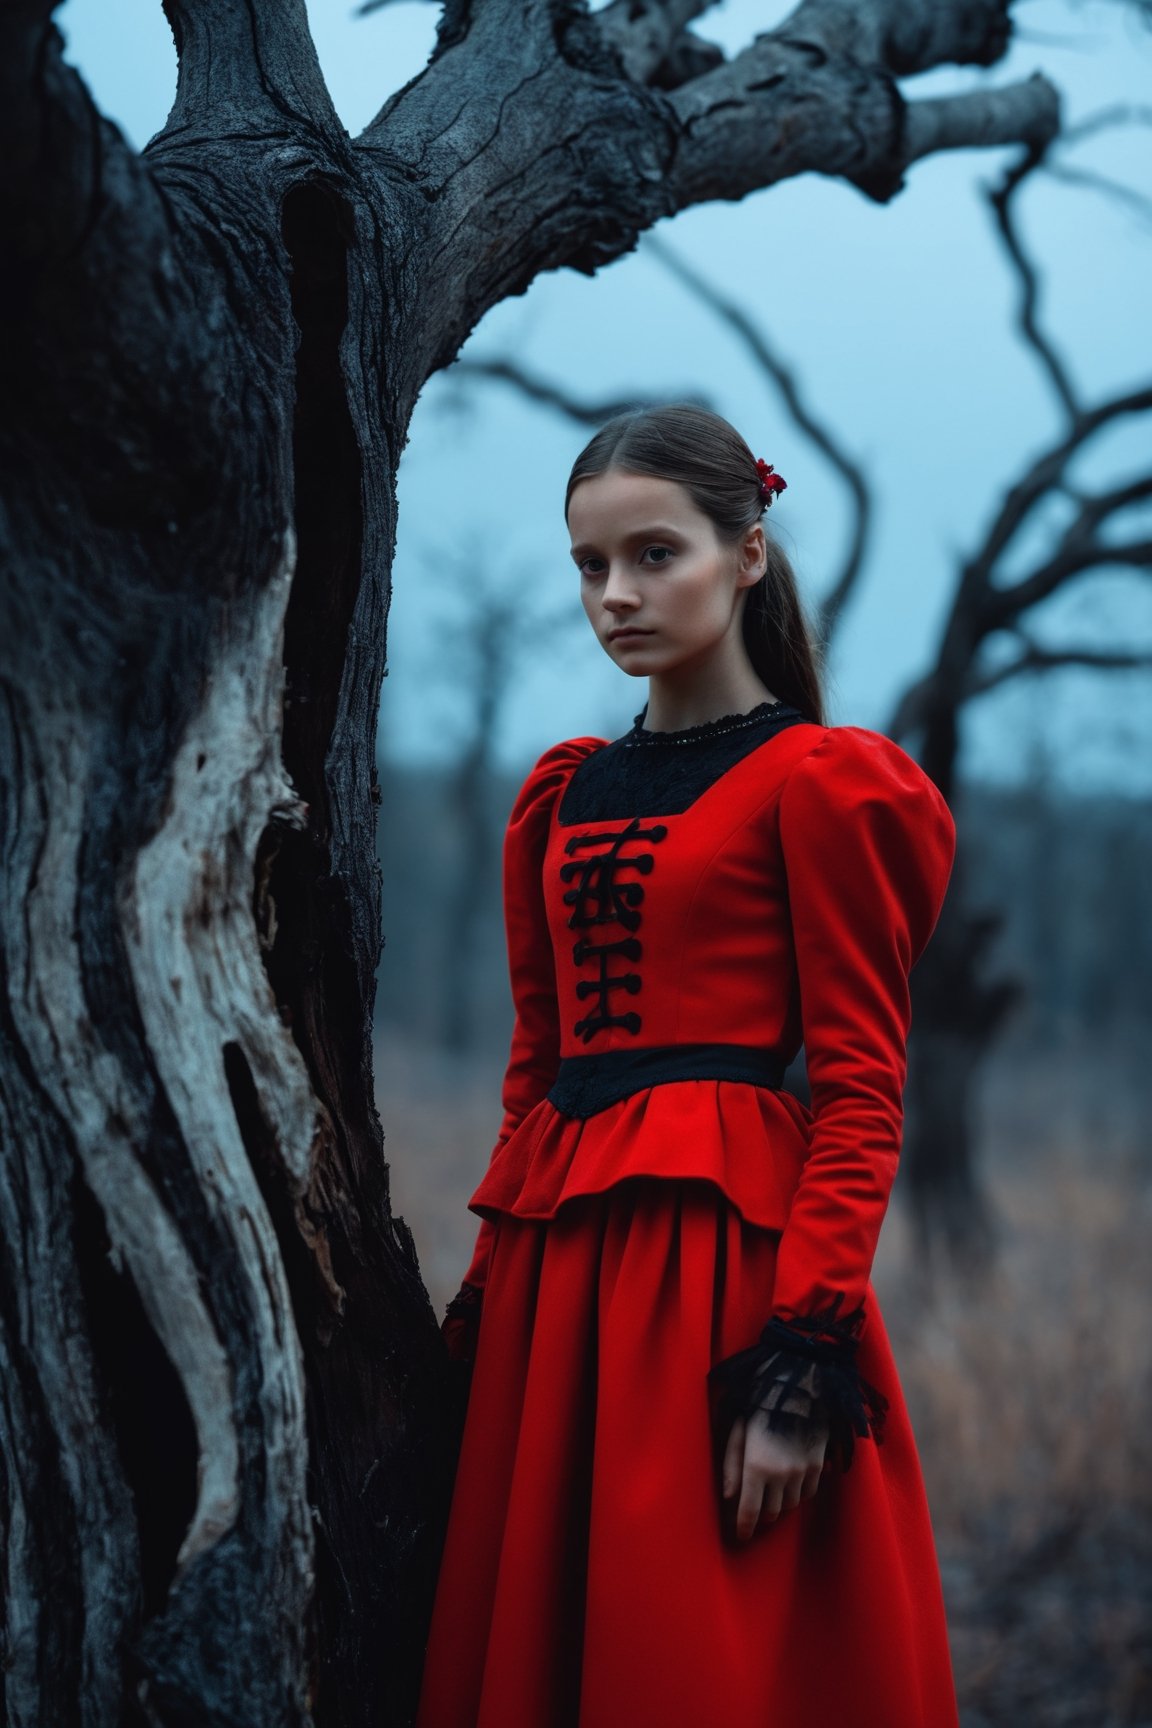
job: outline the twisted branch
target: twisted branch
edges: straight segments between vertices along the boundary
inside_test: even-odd
[[[528,400],[561,413],[578,425],[597,427],[619,414],[660,401],[693,401],[702,406],[709,405],[704,397],[694,392],[672,393],[658,398],[645,395],[594,400],[578,397],[557,381],[547,379],[508,357],[478,358],[464,357],[455,362],[449,374],[450,379],[473,377],[507,384]]]
[[[1096,649],[1088,646],[1070,646],[1053,649],[1045,648],[1023,636],[1023,648],[1016,658],[1000,666],[973,673],[966,688],[970,699],[985,694],[1024,674],[1077,666],[1103,670],[1126,670],[1152,667],[1152,652]]]
[[[1087,408],[1080,402],[1064,362],[1038,320],[1038,276],[1017,229],[1014,204],[1029,176],[1046,165],[1044,151],[1030,148],[989,194],[1004,252],[1021,288],[1018,320],[1021,336],[1051,384],[1068,422],[1059,439],[1038,456],[1006,495],[980,547],[964,565],[933,668],[902,693],[887,728],[894,738],[923,733],[925,764],[947,795],[951,785],[958,745],[957,712],[965,700],[1027,670],[1047,670],[1062,664],[1128,665],[1130,651],[1041,649],[1029,644],[1017,660],[986,672],[975,669],[979,652],[991,633],[1017,629],[1022,618],[1063,586],[1095,570],[1119,567],[1140,570],[1152,567],[1152,543],[1138,538],[1121,543],[1103,539],[1101,531],[1122,512],[1152,498],[1152,470],[1095,495],[1079,493],[1067,478],[1070,465],[1098,433],[1126,417],[1152,412],[1152,383]],[[1043,559],[1021,577],[1008,581],[1001,579],[1001,564],[1042,501],[1059,492],[1077,501],[1077,510]],[[1081,127],[1081,137],[1116,119],[1113,112]]]

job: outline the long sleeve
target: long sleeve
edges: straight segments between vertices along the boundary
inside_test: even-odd
[[[589,753],[605,744],[603,738],[579,737],[554,745],[537,760],[518,793],[507,824],[503,848],[503,905],[514,1022],[501,1096],[503,1115],[492,1155],[493,1160],[529,1112],[546,1096],[558,1070],[560,1033],[554,962],[544,900],[543,861],[554,807],[575,768]],[[495,1228],[487,1218],[479,1226],[473,1254],[459,1291],[448,1306],[441,1329],[451,1354],[458,1359],[471,1360]]]
[[[776,1427],[801,1426],[805,1413],[828,1420],[834,1450],[850,1463],[853,1434],[881,1437],[884,1402],[858,1375],[853,1361],[864,1315],[864,1299],[899,1157],[910,1006],[909,974],[936,925],[955,850],[953,820],[941,795],[915,763],[886,738],[860,728],[834,728],[792,771],[781,797],[779,820],[788,891],[813,1118],[809,1150],[779,1247],[772,1313],[758,1343],[712,1371],[736,1407],[777,1409]]]

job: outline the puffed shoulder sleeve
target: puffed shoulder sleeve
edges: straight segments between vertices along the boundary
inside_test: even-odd
[[[496,1156],[521,1121],[549,1090],[559,1066],[559,1019],[554,962],[544,900],[543,862],[553,811],[571,775],[583,759],[607,740],[580,736],[552,746],[536,761],[517,795],[506,828],[503,849],[503,907],[514,1020],[510,1050],[502,1088],[503,1115],[492,1157]],[[458,1357],[471,1354],[480,1296],[485,1282],[494,1226],[486,1219],[479,1226],[474,1252],[459,1292],[448,1306],[442,1330],[451,1352]]]
[[[716,1378],[747,1405],[780,1409],[782,1428],[789,1412],[804,1412],[806,1395],[818,1394],[832,1430],[833,1449],[850,1463],[853,1434],[879,1436],[885,1401],[857,1375],[853,1359],[864,1316],[863,1303],[901,1146],[907,1038],[911,1021],[909,976],[937,921],[951,870],[956,834],[945,800],[917,764],[889,740],[862,728],[836,727],[791,771],[779,805],[779,829],[787,882],[812,1113],[810,1147],[779,1247],[772,1315],[758,1345],[717,1368]]]

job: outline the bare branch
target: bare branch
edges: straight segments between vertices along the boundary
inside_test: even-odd
[[[1152,218],[1152,199],[1109,177],[1089,170],[1074,168],[1049,162],[1044,165],[1044,170],[1051,178],[1102,193],[1119,203],[1125,205],[1146,221]]]
[[[1002,58],[1009,45],[1008,9],[1002,0],[981,0],[954,11],[928,0],[884,0],[859,5],[858,0],[803,0],[782,28],[788,35],[831,54],[843,54],[861,63],[884,63],[894,76],[908,76],[945,63],[990,65]]]
[[[816,446],[844,480],[852,499],[853,523],[849,546],[840,572],[820,607],[818,628],[821,641],[827,646],[862,569],[870,529],[871,501],[860,466],[851,459],[835,439],[829,427],[817,419],[805,403],[792,371],[772,349],[762,330],[743,308],[726,296],[656,235],[647,235],[643,247],[653,255],[739,337],[761,371],[779,391],[795,425]]]
[[[559,383],[546,379],[515,361],[504,358],[482,359],[463,358],[456,361],[446,375],[450,381],[463,375],[506,383],[529,400],[554,409],[581,425],[598,426],[618,414],[659,401],[692,401],[707,406],[703,397],[691,391],[659,397],[640,395],[595,401],[578,399]]]
[[[1126,546],[1099,541],[1096,531],[1110,516],[1152,498],[1152,475],[1145,475],[1110,491],[1081,497],[1078,513],[1063,533],[1056,554],[1025,578],[1008,586],[991,586],[990,575],[984,599],[975,611],[981,637],[1000,627],[1055,591],[1067,581],[1098,565],[1129,564],[1142,567],[1147,549],[1139,541]]]
[[[848,58],[834,36],[835,49],[800,36],[787,27],[759,39],[732,61],[675,92],[671,100],[684,131],[672,178],[676,208],[710,198],[734,199],[807,169],[846,179],[877,201],[887,201],[901,188],[906,168],[917,159],[942,150],[1025,141],[1040,145],[1058,129],[1058,95],[1041,74],[1015,85],[948,98],[905,103],[888,64]]]
[[[1152,667],[1152,651],[1099,650],[1091,647],[1048,649],[1026,639],[1023,651],[1011,662],[980,672],[974,672],[968,683],[967,696],[975,698],[1001,686],[1022,674],[1046,671],[1074,666],[1105,670],[1125,670]]]
[[[1117,104],[1104,109],[1062,130],[1057,143],[1062,148],[1077,144],[1088,138],[1113,127],[1128,125],[1152,125],[1152,108],[1139,105]]]
[[[1023,339],[1037,356],[1069,419],[1075,421],[1081,411],[1070,378],[1054,347],[1040,329],[1036,317],[1038,286],[1035,268],[1026,253],[1015,223],[1013,203],[1015,195],[1022,183],[1040,164],[1043,158],[1043,148],[1029,150],[1019,162],[1009,169],[1000,185],[989,189],[988,196],[1001,239],[1022,286],[1018,320]]]
[[[1124,198],[1146,216],[1152,209],[1152,204],[1138,193],[1086,171],[1068,167],[1051,159],[1055,148],[1080,141],[1114,125],[1152,122],[1152,109],[1113,106],[1096,114],[1052,141],[1038,139],[1006,173],[999,185],[988,188],[988,197],[998,231],[1021,289],[1018,323],[1021,335],[1038,359],[1068,418],[1075,424],[1082,413],[1070,375],[1051,341],[1041,330],[1037,316],[1039,287],[1036,269],[1026,251],[1015,218],[1015,201],[1020,188],[1031,174],[1041,168],[1054,177],[1108,189],[1113,196]]]
[[[920,759],[945,794],[953,782],[959,735],[956,715],[971,691],[974,661],[982,643],[995,631],[1013,627],[1023,614],[1068,582],[1096,567],[1152,567],[1152,546],[1139,542],[1111,546],[1100,541],[1096,531],[1106,519],[1152,495],[1152,478],[1144,476],[1100,494],[1083,496],[1067,485],[1066,466],[1096,433],[1124,416],[1152,410],[1152,387],[1144,387],[1078,414],[1071,431],[1038,458],[1009,491],[981,547],[962,570],[933,667],[903,692],[888,724],[889,734],[900,741],[919,731],[925,736]],[[1052,557],[1026,577],[1008,586],[996,585],[996,574],[1001,557],[1042,500],[1059,490],[1077,499],[1080,508]]]
[[[896,79],[946,61],[989,64],[1002,53],[1007,39],[1006,0],[941,5],[929,0],[804,0],[781,29],[762,35],[732,61],[683,80],[660,56],[665,41],[681,45],[704,0],[651,0],[623,49],[637,75],[629,76],[621,59],[622,12],[589,13],[573,0],[452,0],[429,67],[390,99],[358,141],[362,156],[378,168],[384,198],[409,200],[413,232],[404,265],[438,286],[436,319],[424,319],[412,364],[421,376],[450,362],[483,313],[499,299],[521,292],[541,270],[565,266],[591,272],[625,252],[659,219],[703,199],[733,199],[806,171],[843,177],[875,199],[888,200],[898,189],[909,161],[930,149],[1046,138],[1057,129],[1057,100],[1051,85],[1037,76],[1007,91],[977,92],[950,106],[924,106],[933,123],[913,123]]]
[[[1081,500],[1082,521],[1088,526],[1094,526],[1104,521],[1107,517],[1152,498],[1152,474],[1147,474],[1107,492],[1086,495]]]
[[[675,209],[711,199],[735,199],[799,173],[801,161],[810,170],[845,177],[876,198],[887,199],[899,188],[903,163],[894,164],[903,130],[903,102],[890,75],[880,66],[863,66],[807,40],[793,40],[782,30],[761,37],[734,59],[673,93],[671,102],[681,133],[668,185]]]
[[[1059,91],[1041,74],[1037,73],[1021,83],[944,98],[924,99],[907,104],[903,166],[927,155],[949,149],[1023,143],[1037,150],[1056,136],[1059,125]]]
[[[1152,384],[1115,398],[1079,414],[1074,428],[1054,445],[1041,452],[1019,480],[1009,489],[984,541],[967,565],[964,582],[967,599],[991,586],[996,565],[1037,506],[1055,487],[1064,485],[1064,476],[1072,458],[1085,448],[1095,435],[1125,416],[1152,411]]]
[[[1008,588],[994,590],[989,596],[983,611],[985,634],[1011,620],[1050,596],[1069,581],[1095,568],[1124,567],[1135,569],[1152,568],[1152,540],[1110,544],[1069,534],[1057,553],[1025,578]]]
[[[345,135],[321,73],[302,0],[165,0],[165,9],[175,37],[178,57],[177,98],[159,141],[191,131],[233,131],[247,137],[297,133],[300,127],[320,133],[330,145]]]

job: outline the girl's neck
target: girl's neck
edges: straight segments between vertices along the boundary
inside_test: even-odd
[[[677,731],[734,714],[746,713],[763,702],[776,700],[776,693],[768,689],[749,665],[745,675],[722,676],[711,679],[697,678],[682,684],[664,678],[650,677],[647,709],[644,721],[645,731]]]

